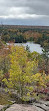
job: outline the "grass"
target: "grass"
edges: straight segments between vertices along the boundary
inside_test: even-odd
[[[8,94],[0,94],[0,105],[5,105],[10,104],[8,105],[12,104],[11,99]]]

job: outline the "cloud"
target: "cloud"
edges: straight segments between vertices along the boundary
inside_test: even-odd
[[[48,19],[49,19],[49,0],[0,0],[0,21],[2,17],[2,21],[4,18],[5,20],[8,19],[13,21],[14,19],[18,20],[16,19],[23,19],[21,20],[26,21],[28,19],[30,22],[30,24],[32,19],[32,22],[35,18],[36,22],[37,22],[43,19],[45,22],[46,20],[46,24]],[[42,23],[43,25],[43,22]],[[49,25],[49,22],[48,23]]]

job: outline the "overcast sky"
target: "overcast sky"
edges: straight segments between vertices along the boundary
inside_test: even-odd
[[[20,25],[49,25],[49,0],[0,0],[0,25],[1,23],[5,24]]]

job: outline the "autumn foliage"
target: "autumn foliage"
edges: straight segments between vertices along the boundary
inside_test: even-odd
[[[34,97],[35,96],[36,97],[38,92],[39,94],[41,91],[46,89],[49,82],[49,75],[46,75],[44,71],[41,73],[39,72],[38,67],[38,59],[35,58],[34,60],[29,57],[28,54],[29,52],[26,51],[23,46],[11,46],[10,51],[9,57],[10,59],[10,69],[8,70],[9,76],[8,80],[6,77],[3,79],[3,83],[4,81],[5,83],[9,89],[12,89],[17,90],[17,96],[19,96],[22,100],[26,101],[24,100],[29,100],[30,97]]]

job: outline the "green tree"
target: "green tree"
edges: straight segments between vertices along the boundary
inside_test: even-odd
[[[44,44],[42,52],[43,51],[42,57],[43,55],[43,59],[45,59],[45,71],[48,75],[49,71],[48,72],[49,63],[49,42],[48,44],[45,40]]]

